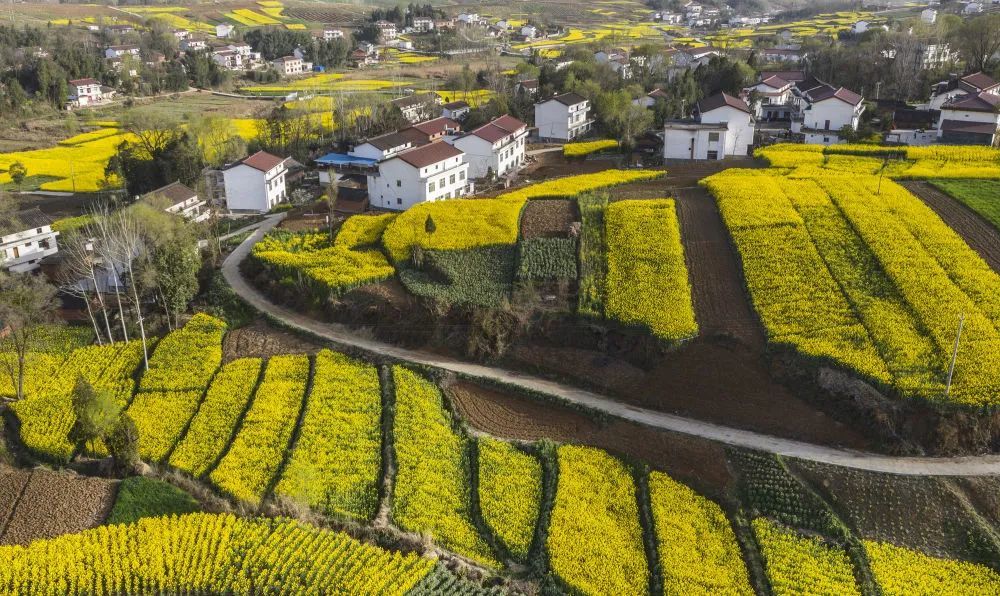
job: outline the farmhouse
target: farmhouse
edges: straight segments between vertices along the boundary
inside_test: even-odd
[[[0,267],[15,273],[27,272],[39,268],[39,260],[59,252],[56,237],[60,233],[52,230],[51,220],[37,208],[16,213],[13,218],[0,223]]]
[[[273,67],[281,74],[285,76],[291,76],[310,72],[312,69],[312,63],[304,61],[300,58],[293,56],[287,56],[277,59],[272,62]]]
[[[752,106],[758,120],[770,121],[781,120],[788,121],[796,109],[793,102],[792,83],[776,75],[771,75],[754,85],[744,89],[744,98],[745,102],[755,91],[759,101]]]
[[[938,140],[943,143],[994,146],[1000,129],[1000,95],[982,92],[975,95],[960,96],[942,106],[938,126]]]
[[[590,130],[593,122],[589,117],[590,103],[586,98],[574,93],[566,93],[535,104],[534,108],[535,116],[535,124],[538,130],[538,136],[543,139],[570,140],[583,136]]]
[[[748,156],[751,152],[755,131],[755,123],[751,109],[744,101],[724,93],[720,93],[698,102],[693,119],[669,121],[664,125],[664,159],[706,160],[720,160],[730,156]]]
[[[112,98],[114,94],[114,90],[102,86],[99,81],[91,78],[70,80],[68,83],[69,89],[68,104],[74,107],[84,107],[104,102]]]
[[[432,31],[435,27],[435,22],[433,18],[427,17],[415,17],[413,20],[413,27],[415,31],[422,32]]]
[[[260,151],[241,161],[225,166],[221,171],[222,183],[224,187],[224,195],[227,208],[232,211],[267,212],[286,198],[286,179],[289,159],[276,156]]]
[[[927,106],[928,109],[940,109],[946,103],[960,96],[975,95],[983,92],[1000,95],[1000,84],[989,76],[981,72],[977,72],[960,77],[952,75],[948,80],[940,82],[934,85],[931,91],[931,96]]]
[[[140,53],[140,47],[136,45],[118,45],[114,46],[109,46],[105,51],[105,56],[107,59],[122,58],[126,56],[133,56],[138,57]]]
[[[434,115],[436,107],[442,103],[442,99],[435,93],[427,92],[429,93],[418,93],[406,97],[395,99],[391,103],[401,111],[404,118],[411,123],[416,123],[429,118]]]
[[[468,179],[469,166],[464,160],[464,152],[442,140],[401,152],[379,163],[377,173],[368,175],[368,189],[370,202],[373,206],[389,209],[404,210],[418,203],[465,196],[473,192],[474,187]]]
[[[647,108],[653,108],[658,99],[663,99],[665,100],[669,98],[669,94],[658,87],[649,92],[646,96],[633,100],[633,105],[641,105]]]
[[[803,93],[804,106],[802,112],[801,132],[805,135],[805,143],[827,145],[842,142],[838,132],[846,126],[856,131],[864,108],[862,96],[843,87],[835,88],[825,82]]]
[[[328,26],[323,29],[323,38],[325,41],[329,41],[337,39],[342,39],[345,37],[344,32],[340,29]]]
[[[504,115],[454,140],[453,145],[465,153],[465,159],[469,166],[469,176],[474,179],[488,177],[492,174],[499,177],[515,173],[523,166],[528,128],[526,124],[510,115]]]
[[[209,48],[205,39],[189,37],[182,40],[179,44],[180,50],[190,53],[191,52],[205,51]]]
[[[216,37],[221,39],[222,38],[228,38],[232,36],[235,30],[234,26],[230,24],[219,24],[215,26],[216,32]]]
[[[382,40],[390,40],[395,39],[398,35],[397,27],[395,23],[383,20],[375,22],[375,26],[379,29]]]
[[[523,80],[518,82],[515,87],[515,92],[519,94],[524,94],[531,98],[537,97],[539,89],[539,83],[537,79],[532,79],[528,80]]]
[[[168,213],[179,215],[192,222],[201,222],[207,220],[211,215],[211,210],[206,208],[206,201],[201,199],[196,192],[180,182],[175,182],[150,192],[142,197],[143,201],[158,207],[162,207]]]
[[[465,101],[456,101],[447,103],[442,106],[442,116],[457,121],[463,120],[468,115],[471,110],[470,105]]]

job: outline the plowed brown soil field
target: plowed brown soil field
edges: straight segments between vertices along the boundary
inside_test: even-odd
[[[116,493],[116,483],[110,480],[37,470],[23,473],[31,475],[0,539],[0,544],[26,544],[38,539],[55,537],[63,534],[79,532],[99,525],[104,522],[113,504]]]

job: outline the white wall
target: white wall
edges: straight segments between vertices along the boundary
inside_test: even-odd
[[[569,140],[569,116],[568,107],[557,101],[549,101],[544,103],[535,105],[535,126],[537,127],[539,137],[565,140]]]
[[[37,262],[43,258],[58,252],[57,236],[60,232],[54,232],[48,224],[41,227],[41,232],[37,232],[35,228],[7,235],[0,238],[0,266],[14,273],[24,273],[38,268]],[[42,243],[48,244],[46,248]]]
[[[811,108],[804,112],[804,128],[810,128],[824,130],[837,131],[847,124],[856,129],[858,124],[859,114],[856,115],[854,106],[835,98],[831,98],[826,100],[812,104]],[[829,120],[829,126],[825,125]]]
[[[724,144],[721,148],[710,147],[705,150],[720,150],[720,156],[745,156],[749,153],[748,146],[753,144],[755,125],[750,115],[743,111],[729,106],[725,106],[701,114],[701,122],[705,124],[719,124],[724,123],[728,126],[724,137]]]
[[[266,212],[273,208],[285,195],[285,177],[283,172],[271,178],[271,190],[267,188],[265,174],[254,168],[242,164],[224,171],[226,198],[227,208],[234,211],[253,211]]]
[[[399,210],[405,210],[420,202],[463,196],[462,190],[468,185],[469,167],[463,160],[463,154],[419,170],[400,159],[391,159],[379,164],[379,173],[375,176],[368,176],[368,189],[371,206]],[[432,182],[435,190],[430,190]]]
[[[938,124],[939,136],[943,122],[946,120],[951,120],[967,122],[986,123],[991,123],[1000,124],[1000,114],[973,111],[953,110],[942,110],[940,115]]]
[[[468,174],[472,179],[484,178],[491,167],[496,176],[501,176],[513,170],[519,169],[523,164],[524,160],[526,133],[522,133],[513,140],[504,145],[492,144],[481,138],[471,135],[456,139],[453,144],[465,153],[465,160],[469,166]]]

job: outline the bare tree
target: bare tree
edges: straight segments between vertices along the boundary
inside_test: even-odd
[[[113,216],[109,206],[105,204],[100,204],[93,207],[92,211],[93,223],[92,228],[95,234],[95,249],[104,265],[113,275],[113,284],[122,330],[124,341],[129,341],[125,312],[121,296],[122,273],[118,259],[118,243],[115,235],[116,231],[112,221]]]
[[[28,274],[9,274],[0,272],[0,321],[4,322],[5,327],[0,335],[0,348],[14,354],[13,362],[10,358],[0,359],[7,371],[16,390],[16,400],[24,399],[24,370],[27,353],[35,346],[40,333],[40,325],[56,321],[54,314],[57,307],[56,288],[41,277]]]
[[[139,281],[135,273],[134,264],[135,258],[143,252],[142,241],[139,226],[127,211],[123,209],[112,214],[111,228],[115,242],[115,251],[121,259],[121,264],[127,272],[127,278],[132,291],[132,298],[140,333],[143,349],[144,368],[148,371],[148,351],[141,303],[138,290]]]
[[[961,51],[970,71],[978,71],[987,70],[997,52],[1000,51],[1000,15],[987,15],[965,20],[956,33],[956,42]]]
[[[60,273],[60,280],[63,290],[83,299],[87,306],[88,313],[94,326],[97,340],[99,344],[103,344],[102,337],[96,317],[91,306],[91,297],[86,285],[88,281],[93,286],[94,292],[103,321],[108,342],[113,344],[114,340],[106,305],[97,276],[98,262],[98,256],[94,246],[95,242],[85,233],[70,234],[63,240],[60,252],[63,256],[63,267]]]

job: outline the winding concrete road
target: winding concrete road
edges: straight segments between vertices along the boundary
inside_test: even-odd
[[[270,218],[228,256],[223,265],[223,275],[235,292],[254,308],[286,325],[343,346],[349,346],[366,352],[448,371],[472,378],[498,382],[547,395],[612,416],[664,430],[695,436],[733,446],[753,449],[804,460],[881,473],[936,476],[971,476],[1000,475],[1000,455],[973,456],[948,458],[898,457],[839,449],[782,438],[628,405],[585,390],[513,371],[461,361],[422,351],[406,349],[360,336],[343,326],[321,322],[272,302],[248,284],[239,271],[239,266],[255,243],[283,219],[284,213]]]

